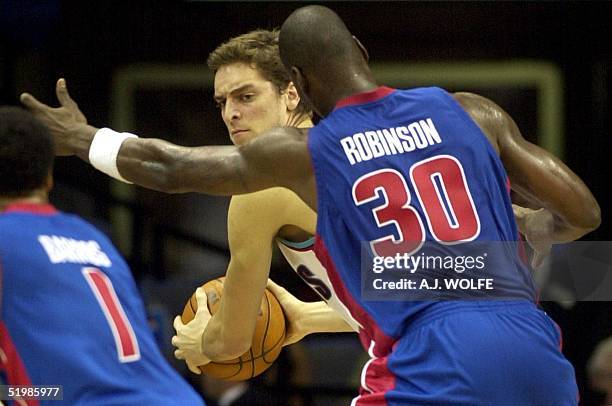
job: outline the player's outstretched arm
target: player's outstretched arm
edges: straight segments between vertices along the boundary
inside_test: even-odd
[[[479,125],[498,152],[510,179],[512,189],[532,207],[544,208],[552,214],[553,224],[546,237],[541,227],[537,230],[538,238],[546,238],[552,242],[565,242],[574,240],[597,228],[601,220],[600,208],[596,200],[582,180],[559,159],[545,150],[525,140],[514,121],[502,108],[484,97],[468,93],[456,93],[455,98]],[[540,211],[541,216],[548,214]]]
[[[223,195],[241,194],[276,186],[284,186],[294,191],[314,205],[314,180],[306,141],[307,131],[293,128],[276,128],[262,135],[252,142],[240,147],[213,146],[192,148],[175,145],[159,139],[129,138],[118,144],[118,150],[109,155],[108,165],[115,167],[121,177],[144,187],[169,193],[194,192]],[[56,93],[61,106],[56,108],[45,105],[27,93],[21,94],[21,102],[50,129],[55,141],[57,155],[76,155],[89,163],[91,145],[99,129],[88,125],[77,105],[70,97],[64,79],[59,79],[56,86]]]

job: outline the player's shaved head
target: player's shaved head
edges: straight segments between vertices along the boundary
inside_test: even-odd
[[[280,41],[281,56],[286,67],[296,66],[304,71],[321,70],[328,70],[325,68],[337,65],[357,62],[363,58],[350,32],[337,14],[328,8],[321,6],[307,6],[294,11],[286,20],[281,28]]]
[[[337,101],[346,96],[375,88],[376,84],[367,64],[367,53],[351,34],[345,24],[336,13],[324,6],[306,6],[295,11],[284,21],[280,32],[279,45],[281,57],[285,66],[290,72],[293,80],[304,97],[309,98],[317,113],[324,116],[330,112]]]

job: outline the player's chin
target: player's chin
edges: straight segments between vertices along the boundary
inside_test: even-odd
[[[250,131],[246,130],[248,131],[241,131],[230,135],[231,141],[232,141],[234,145],[239,146],[243,145],[247,143],[252,139],[254,138],[254,134]]]

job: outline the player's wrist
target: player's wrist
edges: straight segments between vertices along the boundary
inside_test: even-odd
[[[319,313],[318,302],[304,302],[301,307],[301,311],[295,313],[292,321],[294,333],[301,337],[314,333],[318,332],[317,327],[317,316]]]
[[[128,133],[120,133],[108,128],[96,129],[88,149],[88,159],[92,166],[99,170],[116,179],[126,183],[131,183],[120,175],[117,165],[117,157],[122,144],[127,138],[138,138],[136,135]]]

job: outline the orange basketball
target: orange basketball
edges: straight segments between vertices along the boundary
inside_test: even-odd
[[[254,332],[251,348],[238,358],[219,362],[213,362],[199,367],[202,373],[216,378],[233,381],[240,381],[249,379],[260,374],[270,367],[280,354],[285,336],[285,318],[280,304],[272,292],[266,289],[263,297]],[[203,286],[208,298],[208,307],[212,315],[218,310],[222,293],[224,276],[207,282]],[[194,293],[186,304],[181,317],[182,322],[186,324],[193,319],[197,308],[197,301]]]

